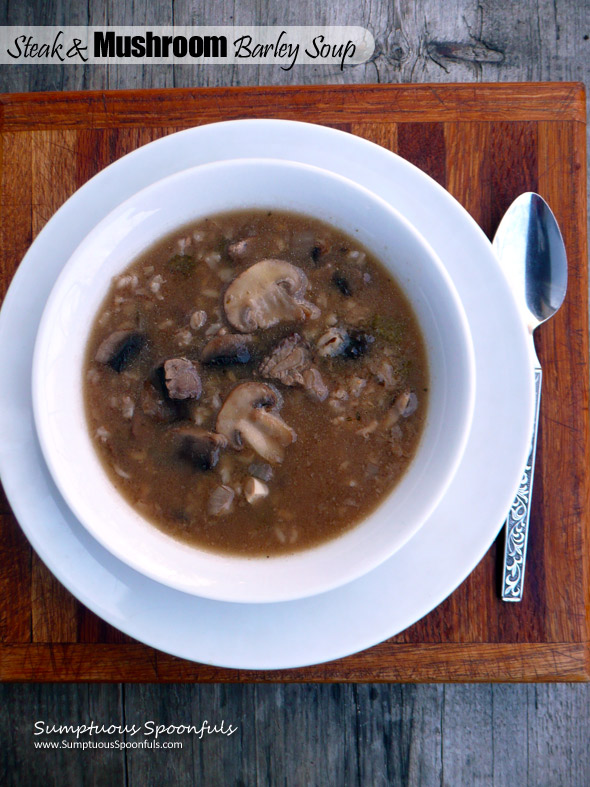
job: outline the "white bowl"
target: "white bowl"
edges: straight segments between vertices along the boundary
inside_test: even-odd
[[[387,559],[418,531],[440,500],[454,475],[464,449],[471,424],[475,385],[475,368],[469,327],[454,286],[434,251],[405,219],[378,196],[349,180],[315,167],[281,160],[242,159],[204,165],[172,175],[137,193],[113,211],[92,230],[69,259],[50,294],[39,328],[33,360],[33,407],[38,434],[45,459],[58,488],[77,518],[104,547],[136,570],[171,587],[203,597],[232,602],[268,602],[292,600],[326,591],[359,577]],[[240,558],[208,552],[169,537],[135,511],[115,489],[104,470],[91,441],[84,412],[82,373],[85,349],[92,323],[113,278],[158,238],[191,221],[217,213],[250,207],[294,211],[322,219],[352,234],[389,268],[413,305],[426,342],[430,378],[428,411],[424,430],[415,458],[397,486],[367,519],[343,535],[323,545],[287,556],[269,558]]]

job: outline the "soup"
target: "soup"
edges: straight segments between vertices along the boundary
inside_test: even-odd
[[[367,517],[401,478],[416,452],[427,412],[428,368],[423,338],[409,302],[385,268],[351,236],[308,216],[283,212],[252,210],[213,216],[176,231],[143,253],[115,278],[90,331],[84,369],[84,392],[89,432],[106,471],[118,490],[144,517],[170,535],[211,551],[251,556],[272,556],[309,548],[340,535]]]

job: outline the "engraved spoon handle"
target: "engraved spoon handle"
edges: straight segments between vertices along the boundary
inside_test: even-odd
[[[542,369],[539,367],[534,370],[535,380],[535,408],[533,432],[530,451],[517,494],[512,504],[505,523],[506,531],[501,595],[503,601],[518,602],[522,599],[531,504],[537,439],[542,377]]]

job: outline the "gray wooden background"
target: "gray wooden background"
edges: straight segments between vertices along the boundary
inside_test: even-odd
[[[0,684],[0,785],[164,785],[360,785],[367,787],[386,785],[536,785],[590,786],[590,685],[298,685],[204,686],[182,685],[32,685]],[[298,0],[278,5],[267,0],[106,0],[0,0],[0,24],[353,24],[370,28],[378,44],[370,63],[349,68],[300,66],[286,73],[279,66],[153,67],[0,66],[0,92],[20,91],[292,83],[567,80],[587,81],[590,74],[590,0],[332,0],[328,3]],[[184,748],[171,750],[38,751],[33,746],[34,721],[81,724],[92,720],[107,724],[140,724],[151,719],[160,724],[230,723],[239,728],[234,735],[173,736]]]

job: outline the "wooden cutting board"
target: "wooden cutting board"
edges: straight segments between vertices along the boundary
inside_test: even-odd
[[[569,287],[565,304],[557,316],[539,331],[538,348],[544,371],[544,388],[524,602],[503,604],[497,594],[498,546],[494,545],[471,576],[437,609],[399,635],[359,655],[309,668],[275,672],[224,670],[187,662],[142,646],[98,619],[56,581],[29,547],[4,497],[0,501],[0,678],[4,680],[67,681],[506,681],[589,680],[589,506],[588,355],[585,96],[582,84],[545,84],[332,86],[26,94],[1,96],[1,170],[0,289],[2,296],[31,241],[61,204],[96,172],[134,148],[179,129],[220,120],[250,117],[288,118],[325,124],[365,137],[411,160],[450,191],[491,237],[508,204],[522,191],[537,190],[549,201],[561,226],[569,255]]]

